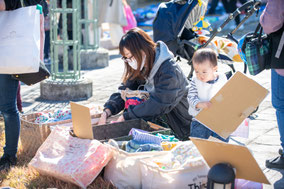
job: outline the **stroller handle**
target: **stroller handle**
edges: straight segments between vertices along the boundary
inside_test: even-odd
[[[206,43],[200,46],[199,48],[203,48],[207,46],[213,39],[218,34],[219,34],[228,23],[241,13],[241,11],[243,11],[250,7],[252,8],[247,12],[245,17],[236,28],[229,33],[229,36],[232,36],[243,23],[255,12],[258,11],[261,4],[261,1],[259,0],[250,0],[244,4],[239,8],[238,8],[232,13],[229,16],[222,25],[217,28],[213,33],[209,39],[208,39]]]

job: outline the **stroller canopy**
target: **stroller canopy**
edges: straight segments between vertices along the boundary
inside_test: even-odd
[[[189,0],[184,4],[179,4],[172,1],[165,3],[161,3],[158,9],[158,11],[153,23],[153,32],[154,40],[155,42],[159,40],[164,41],[166,44],[171,41],[176,40],[181,31],[184,27],[184,25],[189,15],[193,8],[197,5],[198,1],[199,0]]]

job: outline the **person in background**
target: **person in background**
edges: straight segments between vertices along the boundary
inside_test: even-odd
[[[0,74],[0,111],[3,116],[4,120],[5,128],[5,140],[4,153],[0,160],[0,171],[5,170],[9,170],[11,166],[16,165],[17,161],[17,156],[18,144],[20,129],[20,123],[19,112],[17,108],[17,94],[19,83],[19,81],[14,79],[8,74]],[[10,10],[14,10],[18,8],[22,7],[20,0],[0,0],[0,11]],[[24,5],[28,6],[45,3],[45,0],[24,0]]]
[[[134,90],[142,89],[149,91],[149,99],[135,106],[130,105],[126,111],[119,117],[117,121],[122,121],[136,119],[142,119],[156,123],[158,119],[162,119],[173,131],[177,138],[181,140],[188,140],[190,129],[188,125],[191,121],[191,116],[187,113],[188,105],[187,99],[188,85],[188,81],[181,69],[175,61],[173,55],[162,40],[155,43],[146,32],[138,28],[133,28],[126,33],[121,39],[119,46],[119,50],[125,65],[125,71],[122,84],[119,88],[119,90],[124,90],[127,88]],[[99,124],[105,124],[109,116],[115,115],[124,110],[125,102],[122,98],[120,93],[118,92],[111,95],[109,99],[104,106],[104,111],[100,119]]]
[[[222,0],[222,3],[226,12],[227,13],[229,14],[234,12],[237,8],[237,0]],[[208,15],[210,15],[215,14],[215,10],[218,4],[219,0],[212,0],[211,3],[211,5],[208,11]],[[240,22],[240,15],[237,15],[235,19],[235,25],[237,26]],[[240,0],[241,5],[242,4],[244,4],[248,1],[246,0]],[[243,25],[239,26],[242,28],[243,28]]]
[[[50,49],[50,17],[48,13],[45,15],[44,16],[44,26],[45,34],[44,51],[44,63],[46,64],[50,64],[50,55],[49,57]],[[49,0],[47,0],[47,10],[49,6]]]
[[[211,104],[210,100],[223,86],[227,81],[227,77],[222,73],[217,73],[217,56],[215,52],[211,49],[207,48],[203,48],[196,51],[193,56],[192,60],[194,69],[196,76],[192,78],[191,84],[189,89],[188,96],[189,107],[188,111],[191,116],[195,116],[203,109],[210,108]],[[227,143],[229,139],[224,139],[197,121],[193,117],[193,121],[191,123],[190,136],[195,137],[207,139],[211,136],[215,137]]]
[[[17,151],[19,137],[20,129],[20,123],[19,114],[16,103],[18,86],[20,81],[12,79],[11,75],[4,74],[0,74],[0,111],[3,115],[5,127],[5,140],[4,153],[0,160],[0,171],[7,170],[12,166],[16,165],[17,159],[16,155]],[[13,10],[17,8],[22,7],[20,1],[14,0],[0,0],[0,11],[9,10]]]
[[[266,161],[266,168],[275,168],[284,169],[284,156],[283,152],[284,146],[284,69],[271,69],[271,90],[272,104],[276,111],[276,115],[278,127],[280,135],[281,147],[283,148],[279,150],[280,156]],[[270,34],[277,31],[281,29],[283,30],[284,20],[284,4],[283,0],[268,0],[266,7],[260,17],[260,23],[263,28],[263,30],[266,34]],[[283,47],[282,49],[282,55],[284,52]]]

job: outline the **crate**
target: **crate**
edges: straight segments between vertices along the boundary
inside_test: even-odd
[[[39,124],[34,122],[38,116],[39,116],[43,113],[48,113],[48,111],[45,112],[37,113],[26,114],[22,115],[20,119],[21,123],[20,140],[20,148],[22,152],[29,156],[33,157],[38,149],[43,143],[49,135],[51,132],[51,126],[61,125],[65,124],[69,124],[68,125],[72,123],[72,119],[49,123],[45,123]],[[92,118],[96,118],[100,117],[100,114],[95,114],[90,117]]]
[[[51,131],[50,126],[52,126],[64,124],[72,122],[72,120],[70,119],[57,122],[40,124],[34,123],[35,119],[42,114],[40,113],[33,113],[29,114],[25,114],[21,116],[21,122],[20,141],[21,151],[30,156],[34,156],[37,150],[49,135]],[[46,113],[48,112],[43,112]]]
[[[106,141],[109,139],[113,139],[117,141],[130,140],[132,139],[132,136],[128,136],[129,133],[132,128],[143,129],[141,130],[149,131],[149,133],[154,134],[160,133],[163,134],[167,135],[171,134],[171,130],[169,128],[165,128],[154,124],[149,122],[145,122],[144,120],[140,119],[135,119],[133,120],[127,120],[123,122],[120,122],[102,125],[97,125],[92,127],[93,133],[93,138],[102,141]]]

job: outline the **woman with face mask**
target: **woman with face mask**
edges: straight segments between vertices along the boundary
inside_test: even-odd
[[[125,65],[125,70],[122,84],[119,88],[119,90],[124,90],[127,88],[134,90],[142,89],[148,91],[150,95],[149,99],[135,106],[131,105],[123,113],[118,119],[117,121],[122,121],[141,118],[147,121],[151,121],[156,123],[160,123],[159,120],[163,120],[163,123],[170,127],[178,138],[182,140],[187,140],[190,132],[189,127],[191,121],[191,117],[188,113],[188,104],[187,99],[188,85],[188,81],[181,69],[175,61],[173,55],[169,50],[165,43],[159,41],[156,43],[142,30],[138,28],[133,28],[126,33],[122,38],[119,45],[119,50]],[[123,110],[126,102],[121,97],[121,93],[113,93],[104,106],[104,111],[100,119],[99,124],[105,124],[108,117],[117,114]]]

